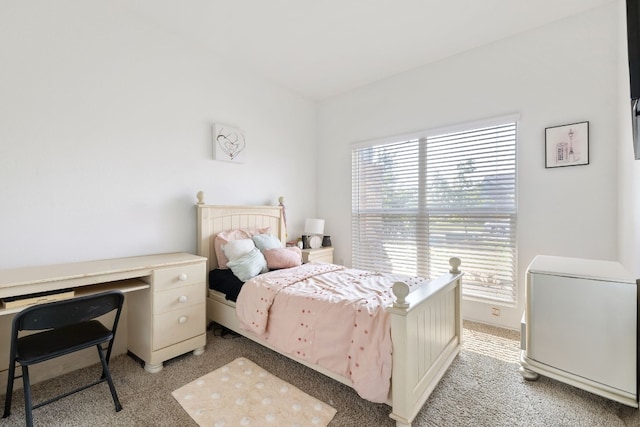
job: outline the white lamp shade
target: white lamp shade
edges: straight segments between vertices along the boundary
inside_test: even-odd
[[[306,219],[305,222],[305,233],[308,234],[320,234],[320,235],[324,233],[324,222],[326,222],[322,219]]]

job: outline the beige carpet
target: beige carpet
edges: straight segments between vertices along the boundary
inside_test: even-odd
[[[251,426],[273,426],[326,427],[337,412],[334,408],[312,397],[263,369],[248,359],[242,357],[177,389],[172,394],[190,416],[202,427]]]
[[[250,359],[269,372],[337,410],[328,427],[395,427],[395,422],[389,419],[389,406],[364,401],[350,388],[271,351],[245,338],[221,335],[218,330],[208,332],[205,353],[200,356],[187,355],[170,361],[158,374],[148,374],[130,357],[123,355],[112,359],[112,373],[123,407],[122,411],[115,413],[107,385],[102,384],[34,411],[35,426],[62,426],[66,427],[89,426],[198,427],[172,395],[172,391],[241,357]],[[640,411],[544,377],[535,382],[524,381],[518,371],[519,333],[465,321],[465,339],[462,350],[416,418],[412,427],[577,427],[640,427]],[[34,386],[34,399],[38,401],[59,391],[67,390],[82,381],[101,375],[97,365]],[[0,420],[0,427],[24,427],[23,395],[18,391],[15,396],[11,418]]]

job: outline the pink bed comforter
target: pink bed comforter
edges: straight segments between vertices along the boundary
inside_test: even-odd
[[[236,312],[243,326],[256,334],[278,349],[350,379],[353,387],[361,397],[373,402],[386,402],[389,394],[392,359],[392,347],[390,327],[390,315],[383,309],[393,302],[392,284],[399,280],[407,282],[411,287],[421,281],[416,278],[351,269],[331,264],[316,264],[310,263],[294,268],[272,271],[245,282],[236,302]]]

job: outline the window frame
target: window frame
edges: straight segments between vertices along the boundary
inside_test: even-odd
[[[515,306],[518,302],[517,271],[517,236],[518,200],[517,181],[518,159],[517,153],[519,120],[519,115],[509,115],[486,120],[470,122],[413,133],[352,144],[352,250],[354,267],[388,272],[389,268],[377,259],[369,238],[369,245],[363,250],[361,230],[363,218],[370,214],[372,221],[385,222],[384,217],[397,218],[402,214],[414,219],[413,224],[408,220],[400,221],[404,227],[418,229],[426,223],[427,231],[420,231],[416,234],[415,247],[415,275],[432,278],[443,273],[442,268],[450,256],[460,256],[465,263],[465,255],[458,253],[443,253],[436,262],[429,259],[436,246],[430,243],[429,237],[419,236],[421,234],[433,234],[429,230],[435,214],[456,215],[460,218],[470,218],[476,215],[480,220],[475,224],[490,223],[486,219],[491,217],[486,209],[454,209],[449,211],[441,207],[435,210],[431,207],[427,207],[427,163],[429,142],[444,135],[462,133],[485,128],[513,125],[513,145],[508,147],[513,157],[508,157],[513,169],[504,174],[512,191],[508,196],[514,202],[506,207],[498,207],[494,209],[495,217],[501,219],[495,224],[509,224],[501,231],[508,236],[507,249],[509,258],[505,258],[508,271],[497,270],[496,277],[503,273],[509,278],[510,284],[508,291],[498,290],[499,286],[492,291],[490,285],[480,286],[468,279],[466,290],[463,283],[463,298],[489,303]],[[411,142],[418,142],[418,176],[417,205],[404,210],[397,208],[390,211],[382,206],[377,210],[358,207],[362,189],[358,182],[360,173],[357,154],[368,148],[375,148]],[[479,282],[481,268],[474,273],[472,265],[467,264],[469,270],[465,270],[470,280],[475,276]],[[499,236],[503,241],[494,242],[495,248],[499,248],[504,242],[504,236]],[[369,262],[362,262],[366,251],[370,251]],[[485,177],[501,178],[498,172]],[[466,230],[462,242],[469,239]],[[486,296],[492,292],[495,292],[495,297]],[[377,242],[381,247],[385,242]],[[501,279],[492,279],[498,283]],[[406,259],[407,264],[413,262]],[[474,249],[477,256],[478,250]]]

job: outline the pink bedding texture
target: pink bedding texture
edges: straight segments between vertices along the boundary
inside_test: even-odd
[[[392,363],[392,346],[389,315],[383,308],[392,304],[394,298],[391,289],[394,282],[403,281],[412,288],[422,283],[424,279],[352,269],[332,264],[317,264],[311,263],[292,268],[272,271],[258,276],[245,283],[237,299],[236,311],[243,327],[251,331],[279,350],[323,367],[352,381],[352,386],[362,398],[379,403],[386,402],[389,394]]]

